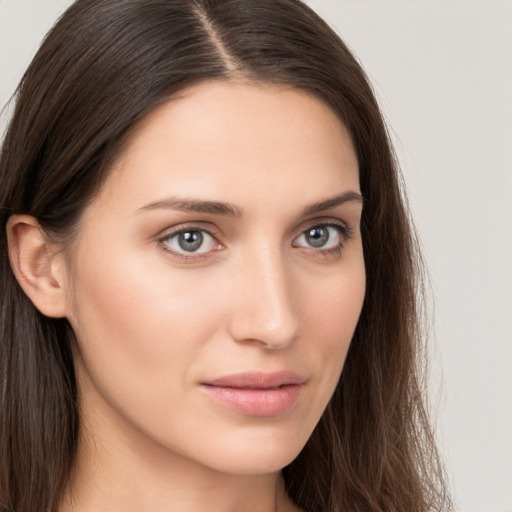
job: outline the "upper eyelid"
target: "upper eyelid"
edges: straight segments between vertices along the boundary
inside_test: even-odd
[[[180,223],[173,226],[168,226],[155,235],[154,239],[160,241],[173,236],[187,230],[194,230],[203,231],[214,238],[221,243],[224,236],[223,232],[216,224],[209,221],[200,221],[192,220]],[[348,222],[336,217],[323,216],[321,217],[316,217],[304,220],[290,230],[290,234],[293,234],[292,240],[294,240],[303,234],[307,230],[320,225],[328,225],[338,227],[343,230],[343,235],[348,236],[352,235],[353,229]]]
[[[346,224],[342,222],[331,221],[328,221],[324,222],[320,222],[312,223],[300,231],[300,235],[299,236],[303,234],[307,231],[313,228],[318,227],[328,227],[339,228],[341,232],[342,231],[345,232],[350,232],[351,228]]]
[[[210,223],[194,222],[190,223],[182,223],[175,226],[165,228],[157,234],[155,238],[160,240],[174,236],[182,232],[189,231],[202,231],[206,233],[215,238],[221,232]]]
[[[177,224],[178,225],[167,227],[160,231],[156,236],[158,237],[162,236],[163,237],[189,230],[193,230],[204,231],[214,236],[219,233],[222,233],[220,229],[210,222],[194,221]],[[292,230],[297,231],[301,234],[308,228],[321,225],[330,225],[339,226],[347,229],[347,230],[351,229],[348,223],[340,219],[330,218],[314,218],[302,222]]]
[[[331,217],[324,217],[322,218],[318,218],[310,219],[301,223],[297,228],[295,228],[299,230],[299,236],[304,233],[308,229],[310,229],[316,226],[331,226],[338,227],[342,229],[349,235],[353,230],[350,225],[346,222],[340,219]]]
[[[343,216],[336,214],[317,214],[317,215],[309,217],[304,218],[304,220],[300,222],[300,224],[317,223],[321,224],[322,223],[327,223],[331,222],[343,224],[348,224],[343,218]]]

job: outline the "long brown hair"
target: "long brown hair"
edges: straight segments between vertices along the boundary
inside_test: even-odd
[[[338,387],[310,440],[295,461],[282,470],[291,500],[308,512],[416,512],[443,510],[449,506],[441,468],[425,408],[420,370],[424,359],[421,328],[421,261],[402,191],[400,177],[382,117],[365,74],[343,42],[312,10],[298,0],[77,0],[47,36],[17,89],[15,109],[0,154],[0,280],[2,288],[0,296],[0,510],[11,512],[55,512],[74,461],[80,420],[70,341],[70,327],[65,319],[51,319],[40,314],[21,290],[10,267],[5,226],[11,214],[34,215],[48,234],[64,239],[72,237],[85,207],[93,199],[111,163],[136,123],[157,106],[188,86],[204,80],[240,80],[257,83],[279,83],[310,92],[329,104],[349,129],[357,152],[364,205],[362,224],[367,283],[365,302]]]

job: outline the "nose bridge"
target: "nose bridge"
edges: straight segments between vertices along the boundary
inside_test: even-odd
[[[240,299],[232,319],[232,334],[238,341],[249,340],[258,341],[269,348],[284,348],[297,337],[299,329],[299,317],[296,304],[293,297],[291,269],[287,263],[283,254],[279,247],[272,247],[268,244],[258,244],[258,248],[251,251],[250,255],[243,258],[240,267]]]

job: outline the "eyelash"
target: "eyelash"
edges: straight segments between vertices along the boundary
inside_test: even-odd
[[[309,247],[309,249],[318,257],[329,259],[335,259],[340,257],[346,244],[352,238],[352,229],[344,223],[331,221],[325,222],[317,222],[309,225],[302,230],[300,235],[294,239],[294,241],[315,228],[333,228],[339,233],[340,241],[334,247],[326,249]],[[192,253],[188,254],[176,251],[169,248],[167,242],[178,235],[188,232],[195,231],[205,233],[217,242],[215,233],[201,226],[195,225],[185,225],[173,231],[158,239],[158,243],[162,250],[176,259],[186,262],[199,262],[210,257],[212,252],[221,251],[217,249],[203,253]],[[308,249],[303,246],[292,245],[297,248],[301,247]]]

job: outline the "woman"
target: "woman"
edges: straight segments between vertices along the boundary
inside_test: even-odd
[[[15,111],[3,144],[0,165],[2,312],[2,389],[0,509],[11,512],[123,510],[404,511],[442,510],[447,505],[441,472],[423,403],[417,363],[421,354],[418,297],[421,263],[399,185],[399,177],[379,109],[360,66],[334,32],[306,6],[295,0],[77,0],[48,35],[19,86]]]

